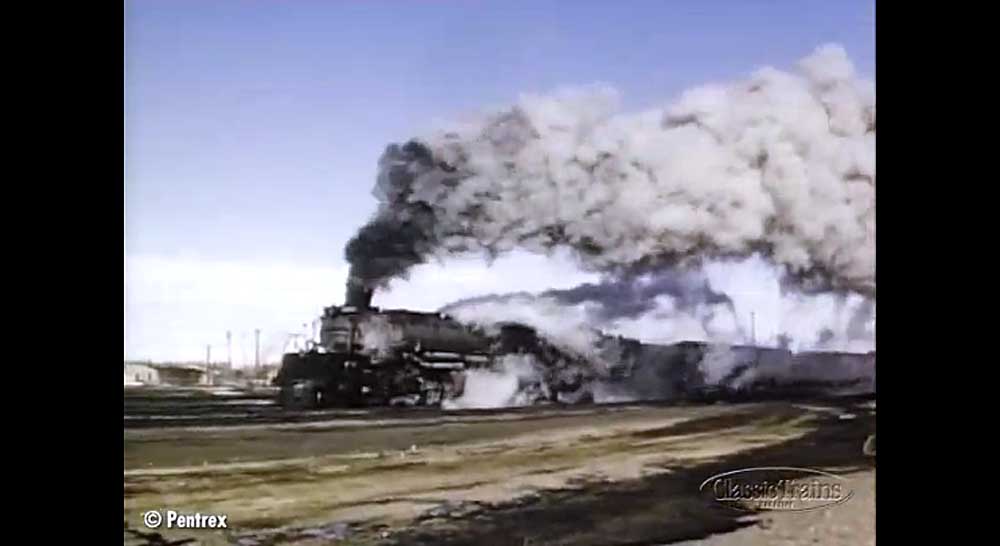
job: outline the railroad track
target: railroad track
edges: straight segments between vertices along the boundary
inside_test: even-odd
[[[640,401],[599,404],[592,403],[569,405],[552,404],[514,408],[445,410],[437,407],[379,407],[348,409],[292,410],[279,406],[274,397],[257,395],[218,397],[214,398],[147,395],[130,396],[126,394],[124,402],[124,429],[187,427],[218,427],[256,425],[371,420],[381,424],[406,421],[435,420],[442,418],[468,419],[473,422],[478,418],[494,419],[504,415],[521,418],[613,411],[626,407],[651,406],[702,405],[720,403],[744,403],[768,401],[767,397],[748,398],[744,397],[717,397],[683,401]],[[818,401],[834,399],[873,400],[873,394],[825,396],[780,397],[790,401]]]
[[[447,410],[437,407],[379,407],[348,409],[297,410],[285,409],[273,402],[252,404],[196,403],[165,404],[160,402],[148,403],[125,402],[124,429],[151,428],[239,426],[261,424],[286,424],[366,420],[377,421],[383,426],[388,423],[439,419],[443,417],[474,420],[478,417],[492,419],[502,415],[516,416],[520,418],[558,414],[591,413],[597,411],[614,411],[616,407],[635,406],[641,403],[583,404],[570,406],[550,405],[513,408]],[[653,404],[669,404],[664,401]]]

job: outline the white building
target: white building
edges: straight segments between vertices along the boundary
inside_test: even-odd
[[[160,379],[158,370],[153,367],[149,364],[143,363],[132,363],[126,362],[124,366],[124,383],[126,386],[149,385],[160,384]]]

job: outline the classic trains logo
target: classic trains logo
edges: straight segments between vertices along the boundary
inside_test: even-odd
[[[827,472],[805,468],[787,467],[756,467],[725,472],[708,478],[700,485],[699,490],[716,502],[736,509],[750,511],[770,510],[781,511],[802,511],[819,509],[846,502],[854,495],[846,479]]]

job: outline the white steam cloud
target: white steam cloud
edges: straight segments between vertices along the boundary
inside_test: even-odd
[[[546,291],[538,294],[522,293],[484,296],[459,300],[440,309],[461,321],[485,327],[507,322],[515,322],[532,326],[558,347],[583,355],[593,355],[599,332],[629,337],[652,343],[672,343],[680,341],[701,341],[725,344],[753,344],[788,348],[796,351],[819,350],[866,352],[874,349],[874,301],[856,293],[807,294],[790,290],[781,283],[781,270],[756,257],[743,260],[705,263],[703,268],[684,271],[664,271],[654,275],[612,279],[597,284],[585,283],[575,288]]]
[[[530,355],[512,354],[503,356],[493,368],[469,370],[465,374],[463,392],[459,397],[444,401],[442,406],[446,409],[487,408],[515,407],[531,405],[540,399],[547,398],[549,393],[543,379],[542,365]]]

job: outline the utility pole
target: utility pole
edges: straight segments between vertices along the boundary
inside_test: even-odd
[[[752,345],[756,347],[755,325],[755,312],[751,312],[751,331]]]
[[[255,370],[259,370],[260,366],[259,351],[259,339],[260,329],[255,329]]]
[[[211,346],[210,344],[206,346],[206,366],[210,366],[211,364]]]
[[[232,361],[231,340],[232,336],[231,331],[227,330],[226,334],[227,346],[227,368],[231,370],[232,368]]]

